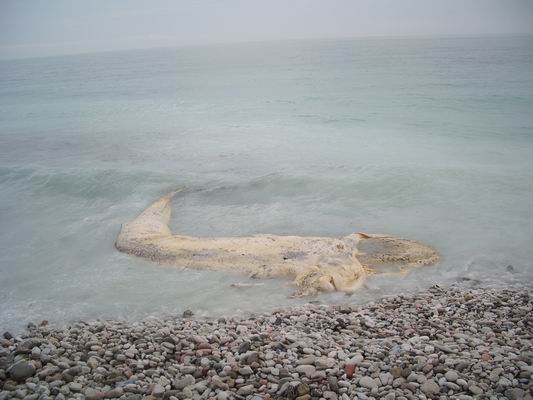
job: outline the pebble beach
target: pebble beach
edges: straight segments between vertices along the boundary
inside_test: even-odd
[[[198,318],[188,310],[182,315],[148,319],[134,323],[115,321],[76,322],[63,326],[51,326],[45,321],[30,324],[25,332],[19,336],[5,332],[0,340],[0,399],[103,399],[108,398],[133,399],[299,399],[346,399],[533,399],[533,301],[530,287],[492,288],[467,288],[452,285],[448,287],[435,286],[418,294],[392,296],[364,305],[327,305],[309,304],[241,318]]]

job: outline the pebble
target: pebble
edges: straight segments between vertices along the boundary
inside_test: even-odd
[[[440,392],[440,386],[433,380],[427,380],[427,381],[423,383],[420,387],[421,390],[426,394],[433,395],[431,394],[436,394]]]
[[[253,385],[247,385],[238,389],[237,392],[238,395],[245,396],[253,394],[255,390]]]
[[[80,392],[82,389],[82,385],[80,383],[76,382],[71,382],[69,385],[69,389],[73,392]]]
[[[483,390],[479,387],[475,385],[470,385],[468,389],[472,394],[477,395],[483,394]]]
[[[230,396],[227,392],[223,391],[222,391],[217,394],[217,400],[227,400],[231,397]]]
[[[186,312],[182,315],[148,319],[131,324],[117,321],[95,321],[75,323],[61,327],[34,324],[29,331],[18,335],[4,334],[0,341],[0,400],[9,399],[41,400],[121,398],[127,400],[143,399],[198,400],[262,399],[283,398],[302,400],[324,399],[328,400],[373,399],[400,400],[453,398],[471,400],[483,395],[488,399],[515,399],[530,398],[530,383],[533,373],[532,326],[533,304],[531,287],[502,289],[452,287],[434,287],[416,294],[393,296],[365,305],[334,306],[319,304],[308,304],[244,318],[234,317],[214,319],[197,318]]]
[[[309,377],[311,377],[315,374],[316,370],[316,368],[312,365],[300,365],[295,368],[296,372],[301,373],[299,374],[304,374]]]
[[[366,376],[362,376],[359,381],[359,385],[363,387],[368,389],[372,389],[377,388],[377,385],[373,378]]]
[[[151,394],[155,396],[161,396],[164,392],[165,394],[165,389],[162,385],[158,384],[156,384],[153,388]]]
[[[174,382],[174,387],[179,390],[192,385],[195,383],[195,378],[191,375],[186,375],[186,376],[180,379],[176,379]]]
[[[222,380],[219,376],[214,376],[211,381],[215,387],[224,390],[228,390],[229,388],[228,384],[227,384],[224,382]]]
[[[241,375],[248,376],[253,374],[253,370],[248,366],[245,366],[239,369],[239,374]]]
[[[8,373],[11,378],[18,382],[24,381],[28,378],[32,377],[35,374],[36,370],[33,364],[25,361],[20,361],[13,365],[8,369]]]
[[[452,370],[450,370],[446,372],[445,375],[446,380],[450,382],[456,382],[459,377],[459,376],[456,371]]]

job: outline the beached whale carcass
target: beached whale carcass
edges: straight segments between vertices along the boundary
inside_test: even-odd
[[[297,288],[295,295],[312,295],[322,291],[332,291],[351,292],[362,286],[369,274],[395,271],[401,273],[412,267],[433,264],[439,259],[434,249],[419,242],[380,234],[355,233],[341,238],[321,237],[287,236],[264,234],[247,237],[225,237],[215,238],[197,237],[174,234],[169,227],[171,212],[171,201],[176,192],[172,192],[156,201],[130,222],[123,225],[115,243],[117,250],[161,263],[196,269],[206,269],[241,274],[254,278],[262,279],[278,277],[286,277],[292,280]]]

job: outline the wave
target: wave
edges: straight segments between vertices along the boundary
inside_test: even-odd
[[[62,195],[85,198],[118,198],[140,192],[153,191],[157,192],[157,187],[163,190],[174,187],[176,183],[176,176],[151,171],[130,169],[127,171],[115,169],[87,168],[54,168],[38,166],[0,166],[0,185],[2,191],[17,192],[22,191],[29,195]]]

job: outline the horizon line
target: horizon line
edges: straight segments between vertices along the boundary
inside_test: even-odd
[[[463,33],[455,34],[449,33],[437,34],[382,35],[348,36],[341,36],[319,37],[296,38],[247,40],[240,40],[215,42],[195,43],[168,45],[157,45],[149,47],[129,47],[103,50],[91,50],[79,52],[63,52],[54,54],[35,56],[34,55],[3,58],[0,54],[0,62],[43,59],[50,58],[104,54],[154,50],[171,49],[178,49],[196,47],[231,46],[235,46],[251,44],[262,44],[286,42],[320,41],[337,40],[393,39],[418,39],[431,38],[435,39],[456,38],[511,37],[522,37],[533,36],[533,32],[504,32],[500,33],[471,33],[467,34]]]

